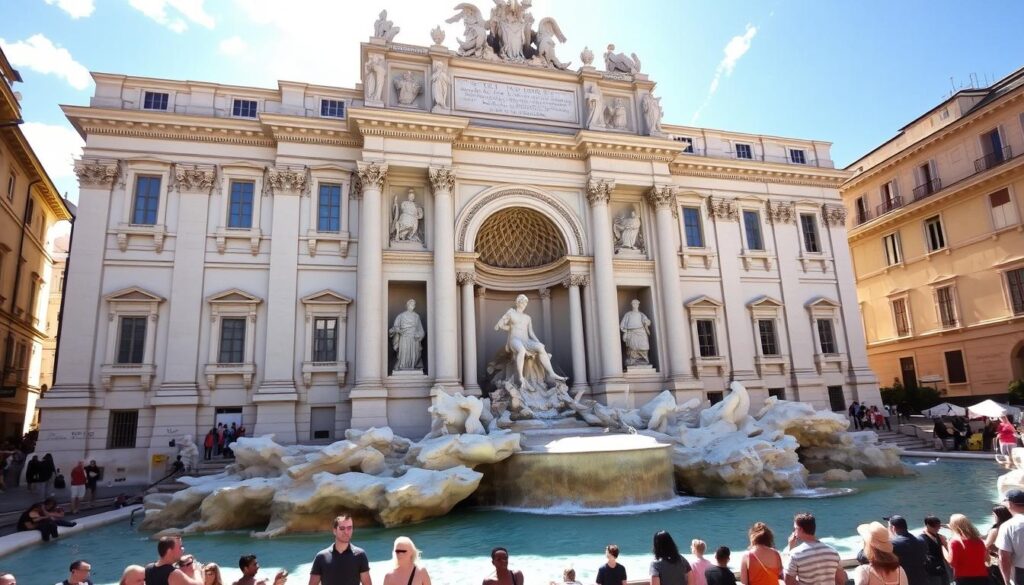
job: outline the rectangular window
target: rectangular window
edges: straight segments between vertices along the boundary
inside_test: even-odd
[[[162,110],[166,111],[168,108],[169,93],[154,92],[146,91],[144,94],[144,98],[143,109],[150,110]]]
[[[254,198],[254,182],[250,181],[230,181],[230,188],[229,217],[228,227],[248,229],[252,227],[252,222]]]
[[[714,405],[721,402],[724,398],[724,392],[718,391],[710,391],[706,394],[710,405]]]
[[[924,220],[927,244],[929,252],[940,250],[946,247],[942,224],[940,216],[935,216]]]
[[[334,438],[336,407],[331,406],[325,407],[311,407],[310,412],[310,440],[329,440]]]
[[[701,357],[717,357],[718,355],[714,321],[709,319],[698,319],[696,325],[698,338],[699,350]]]
[[[1016,315],[1024,314],[1024,268],[1019,268],[1013,270],[1007,271],[1006,275],[1012,312]]]
[[[684,224],[684,228],[686,240],[686,246],[693,248],[704,248],[702,228],[702,223],[701,212],[698,208],[692,207],[683,207]]]
[[[967,383],[967,378],[962,351],[958,350],[944,352],[946,367],[948,375],[948,383],[953,384],[962,384]]]
[[[253,118],[257,118],[257,112],[258,102],[254,100],[234,99],[233,104],[232,115],[236,117]]]
[[[26,203],[26,208],[24,220],[26,226],[31,226],[34,218],[34,209],[35,203],[33,197],[29,193],[28,199]]]
[[[136,317],[120,317],[120,321],[117,360],[117,364],[144,364],[144,358],[147,318],[143,316]]]
[[[776,333],[775,320],[771,319],[761,319],[757,321],[762,355],[767,356],[775,356],[779,355],[778,345]]]
[[[790,159],[791,162],[797,164],[806,164],[806,160],[805,151],[801,149],[789,149]]]
[[[337,362],[337,318],[331,318],[316,318],[314,324],[313,355],[313,361],[318,362]]]
[[[827,388],[831,409],[835,412],[843,412],[847,410],[843,388],[842,386],[828,386]]]
[[[837,352],[835,337],[832,320],[830,319],[817,319],[817,327],[822,354],[836,354]]]
[[[1009,190],[1005,188],[989,195],[989,198],[994,229],[998,230],[1014,224],[1015,220]]]
[[[683,144],[684,146],[682,152],[690,154],[694,153],[693,141],[692,137],[676,136],[674,140]]]
[[[246,318],[224,318],[221,322],[221,330],[218,362],[224,364],[237,364],[244,363],[245,351],[244,351],[246,332]]]
[[[743,210],[743,220],[747,243],[747,250],[764,250],[764,246],[762,238],[761,225],[759,214],[757,211]]]
[[[137,176],[131,223],[135,225],[157,225],[161,182],[161,176]]]
[[[817,218],[815,214],[800,214],[800,222],[804,246],[805,251],[811,253],[820,253],[821,251],[817,226]]]
[[[786,400],[785,388],[769,388],[768,393],[769,397],[777,398],[775,399],[779,400]]]
[[[343,100],[323,99],[322,98],[320,112],[321,117],[345,118],[345,103]]]
[[[747,144],[735,144],[736,154],[737,159],[748,159],[748,160],[753,158],[751,145]]]
[[[9,201],[13,202],[16,186],[16,176],[14,172],[10,172],[7,187],[7,197]]]
[[[111,410],[108,424],[107,449],[118,449],[135,448],[138,423],[138,410]]]
[[[318,211],[318,219],[317,230],[320,232],[340,232],[341,196],[341,186],[337,184],[321,184],[319,188]]]
[[[856,199],[855,203],[855,207],[857,218],[857,223],[858,225],[865,222],[869,219],[867,203],[866,200],[866,196],[861,196]]]
[[[918,388],[915,360],[911,355],[907,357],[900,357],[899,362],[902,380],[904,388]]]
[[[897,337],[903,337],[910,334],[910,322],[907,304],[905,299],[896,299],[891,302]]]
[[[938,307],[938,311],[941,324],[943,328],[956,327],[957,321],[954,301],[953,286],[946,286],[936,289],[936,300]]]
[[[883,246],[885,250],[885,256],[887,267],[902,263],[901,245],[898,233],[894,233],[883,237]]]
[[[919,166],[917,170],[917,174],[921,184],[914,188],[914,196],[915,200],[923,198],[933,194],[941,188],[940,182],[934,175],[932,162],[931,161]]]

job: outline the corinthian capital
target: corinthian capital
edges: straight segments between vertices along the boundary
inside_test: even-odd
[[[89,159],[83,159],[76,162],[74,171],[79,180],[80,185],[91,185],[107,187],[111,187],[118,176],[119,172],[117,161],[104,161]]]
[[[449,167],[430,167],[428,170],[430,182],[434,191],[443,191],[450,192],[454,187],[456,176],[455,168]]]
[[[475,283],[475,272],[458,272],[456,276],[457,283],[458,285],[473,284]]]
[[[368,189],[382,190],[388,174],[388,165],[385,163],[369,162],[357,162],[357,174],[360,186],[360,192],[364,191]]]
[[[735,199],[730,199],[715,197],[710,197],[708,200],[709,211],[714,218],[729,221],[738,221],[739,215]]]
[[[826,224],[832,226],[844,226],[847,218],[847,211],[845,207],[841,205],[831,205],[827,204],[823,206],[823,218]]]
[[[590,276],[586,274],[571,274],[564,278],[561,283],[564,287],[568,288],[573,286],[580,287],[586,287],[590,286]]]
[[[671,185],[663,185],[655,185],[651,187],[646,194],[649,203],[656,209],[665,208],[671,210],[674,206],[676,202],[676,188]]]
[[[267,178],[268,184],[273,188],[275,193],[284,191],[297,192],[301,192],[305,190],[307,183],[307,174],[305,170],[287,169],[275,169],[268,170]]]
[[[208,165],[185,165],[175,164],[175,183],[176,187],[179,191],[198,191],[209,190],[214,186],[216,177],[215,167]]]
[[[587,199],[591,206],[603,203],[605,204],[609,201],[611,194],[615,187],[615,181],[612,179],[598,179],[592,178],[588,180],[587,189]]]

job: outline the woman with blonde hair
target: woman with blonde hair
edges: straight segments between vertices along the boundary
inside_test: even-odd
[[[129,565],[124,570],[118,585],[145,585],[145,571],[144,567],[137,565]]]
[[[899,558],[895,555],[888,528],[877,521],[872,523],[858,526],[857,530],[864,541],[864,551],[868,564],[859,566],[854,572],[854,585],[908,585],[908,580],[906,574],[900,564]]]
[[[222,579],[219,566],[215,563],[208,563],[203,568],[204,585],[223,585]]]
[[[430,577],[426,569],[417,565],[420,553],[411,539],[405,536],[400,536],[394,540],[393,560],[395,569],[386,574],[383,585],[431,585]]]
[[[777,585],[782,578],[782,571],[783,567],[781,557],[778,551],[774,549],[774,535],[770,528],[763,522],[757,522],[748,530],[749,547],[741,562],[740,569],[740,581],[745,585]]]
[[[988,554],[986,545],[979,532],[966,516],[959,514],[953,514],[950,518],[949,527],[955,536],[948,540],[943,550],[943,554],[953,571],[957,585],[986,585],[990,582],[988,569],[986,565]]]

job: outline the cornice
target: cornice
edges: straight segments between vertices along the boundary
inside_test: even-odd
[[[277,142],[286,142],[340,146],[361,147],[363,143],[362,137],[357,134],[351,133],[345,121],[331,119],[261,113],[259,119],[265,131]]]
[[[690,155],[682,155],[671,162],[669,169],[672,175],[735,180],[752,181],[756,182],[839,188],[851,173],[843,170],[814,167],[802,167],[798,165],[778,165],[770,163],[739,163],[734,161],[714,160],[695,158]]]
[[[467,118],[391,110],[362,108],[353,108],[348,111],[350,131],[356,131],[363,136],[376,136],[454,143],[470,123]]]
[[[667,139],[588,131],[580,131],[576,136],[577,147],[585,157],[599,157],[638,160],[667,163],[672,162],[684,147],[681,143],[675,142]]]
[[[264,132],[258,120],[242,120],[231,118],[220,118],[134,110],[123,110],[70,106],[61,106],[67,117],[84,138],[90,134],[138,137],[158,139],[207,142],[257,146],[274,146],[274,140]]]
[[[581,159],[585,157],[577,150],[577,145],[572,136],[539,132],[530,132],[502,129],[472,127],[465,130],[453,146],[458,150],[468,150],[509,154],[574,159]]]

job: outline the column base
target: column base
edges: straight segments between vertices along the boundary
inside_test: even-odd
[[[436,380],[435,381],[430,390],[431,397],[435,396],[438,389],[443,389],[443,391],[449,394],[461,393],[463,396],[467,396],[467,391],[458,379],[453,380],[448,380],[444,381]],[[479,387],[477,390],[477,394],[479,397]]]
[[[593,398],[599,402],[601,402],[610,407],[617,408],[633,408],[633,398],[629,392],[630,384],[619,380],[610,380],[601,382],[592,386]]]
[[[350,428],[363,430],[372,427],[379,427],[388,426],[387,407],[388,394],[379,381],[374,383],[358,385],[352,389],[349,396],[351,403],[351,415]]]

